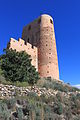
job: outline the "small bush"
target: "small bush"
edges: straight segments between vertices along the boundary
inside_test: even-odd
[[[10,114],[9,110],[7,108],[6,102],[5,104],[4,102],[0,101],[0,119],[3,120],[9,120]]]
[[[38,79],[39,79],[39,75],[34,66],[33,67],[31,63],[31,59],[30,57],[32,56],[28,55],[25,51],[19,52],[14,51],[16,50],[9,49],[11,50],[7,49],[6,48],[5,52],[6,53],[1,56],[0,57],[0,64],[1,70],[2,70],[6,80],[9,81],[15,82],[17,81],[24,82],[28,82],[28,83],[33,85],[33,84],[37,83]]]
[[[6,103],[8,107],[8,109],[13,109],[15,107],[16,99],[14,98],[15,99],[10,99],[6,101]]]
[[[59,102],[55,103],[54,104],[54,112],[60,115],[63,113],[63,108],[61,103]]]
[[[23,120],[23,113],[22,108],[17,108],[18,118],[19,120]]]

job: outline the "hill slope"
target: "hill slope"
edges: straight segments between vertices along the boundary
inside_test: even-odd
[[[39,80],[37,84],[33,86],[29,86],[21,87],[21,85],[19,84],[16,86],[12,85],[0,84],[0,120],[80,120],[80,90],[62,82],[54,80],[52,80],[49,78],[45,79],[43,79]]]

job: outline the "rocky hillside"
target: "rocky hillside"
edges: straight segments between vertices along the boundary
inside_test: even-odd
[[[28,85],[24,87],[22,87],[18,85],[16,86],[8,84],[0,84],[0,120],[80,120],[80,90],[76,88],[72,87],[68,84],[64,84],[64,83],[60,81],[52,80],[49,78],[45,79],[43,79],[39,80],[37,84],[33,86],[30,86]]]

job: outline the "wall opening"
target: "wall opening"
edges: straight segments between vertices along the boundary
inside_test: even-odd
[[[27,42],[25,40],[24,44],[27,45]]]
[[[33,44],[32,46],[32,50],[34,48]]]
[[[31,25],[29,25],[28,30],[31,30]]]
[[[53,22],[50,18],[50,23],[53,24]]]
[[[47,44],[46,45],[47,47]]]
[[[49,73],[49,71],[46,72]]]

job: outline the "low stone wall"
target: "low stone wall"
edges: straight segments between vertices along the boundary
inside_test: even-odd
[[[4,99],[13,98],[17,96],[27,96],[31,93],[36,94],[38,96],[44,95],[49,97],[52,96],[56,96],[57,93],[61,91],[51,89],[49,89],[51,88],[47,89],[44,87],[45,88],[41,87],[43,88],[36,86],[32,86],[22,87],[18,87],[11,85],[6,85],[0,84],[0,99]],[[78,91],[74,91],[76,92],[66,92],[68,93],[64,92],[61,92],[62,95],[67,97],[68,98],[69,98],[71,94],[75,94],[75,96],[78,92],[80,95],[80,92]]]
[[[13,97],[14,98],[16,96],[27,96],[28,94],[33,92],[34,93],[39,96],[41,96],[43,94],[48,96],[52,96],[56,95],[58,91],[53,90],[49,89],[48,90],[45,88],[39,88],[36,86],[30,87],[32,86],[24,87],[18,87],[11,85],[6,85],[0,84],[0,97],[1,99],[8,98],[12,98]]]

